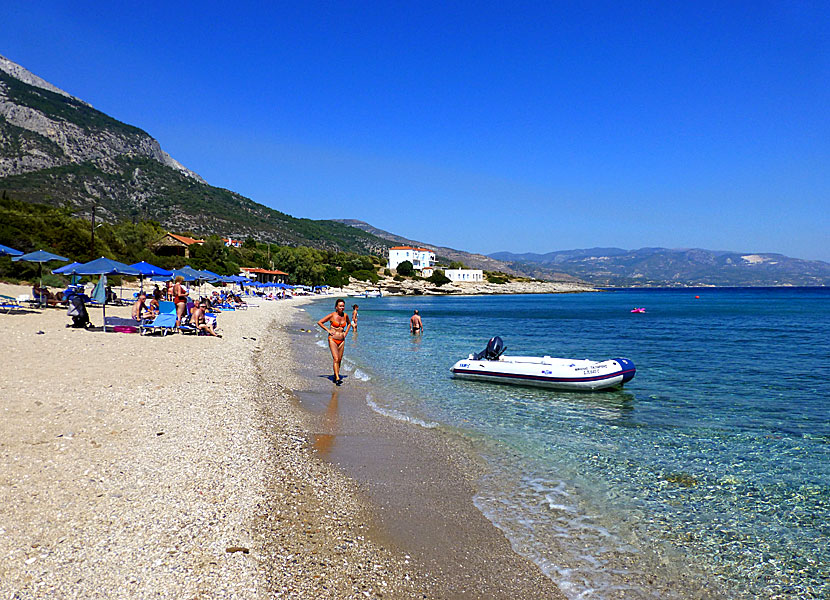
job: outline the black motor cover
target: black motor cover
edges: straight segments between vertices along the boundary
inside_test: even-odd
[[[498,335],[490,339],[486,347],[482,352],[478,353],[472,357],[476,360],[497,360],[503,354],[506,349],[502,340]]]

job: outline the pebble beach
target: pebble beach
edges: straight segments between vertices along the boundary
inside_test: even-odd
[[[65,309],[51,308],[0,315],[0,337],[2,341],[0,474],[0,598],[407,598],[480,597],[480,590],[446,592],[451,570],[437,573],[410,557],[404,544],[386,543],[393,537],[379,532],[377,511],[356,482],[332,464],[314,455],[314,419],[300,407],[293,391],[307,387],[298,370],[289,333],[306,300],[296,299],[218,315],[222,339],[182,335],[148,336],[102,332],[100,308],[89,311],[95,330],[70,329]],[[503,597],[562,597],[551,583],[528,564],[509,567],[533,583]],[[519,560],[496,528],[488,527],[479,538],[482,544],[500,548],[508,563]],[[129,317],[129,307],[108,307],[107,316]],[[28,289],[2,284],[0,293],[14,296]]]

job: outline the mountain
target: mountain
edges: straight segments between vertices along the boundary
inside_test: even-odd
[[[435,252],[437,258],[440,262],[448,264],[455,261],[460,262],[469,267],[489,271],[498,271],[517,276],[531,277],[551,281],[576,281],[577,279],[567,274],[551,269],[533,265],[511,264],[495,257],[472,253],[409,239],[375,227],[363,221],[352,219],[337,219],[336,221],[361,230],[398,245],[406,245],[426,248]]]
[[[164,151],[156,140],[139,128],[118,121],[0,55],[0,193],[16,199],[64,207],[77,216],[88,216],[95,206],[96,218],[113,221],[142,218],[157,221],[169,229],[203,235],[217,234],[226,237],[257,239],[285,245],[302,245],[367,253],[383,254],[389,244],[386,240],[336,222],[299,219],[257,203],[235,192],[208,185],[199,175],[185,167]]]
[[[830,263],[792,258],[780,254],[719,251],[696,249],[643,248],[636,250],[626,250],[618,248],[592,248],[552,252],[544,254],[498,252],[490,256],[519,268],[529,269],[534,266],[559,270],[598,286],[727,286],[746,287],[769,286],[830,286]]]

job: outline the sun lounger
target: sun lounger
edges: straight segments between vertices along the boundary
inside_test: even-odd
[[[160,314],[148,323],[141,323],[140,330],[141,334],[152,333],[158,330],[164,336],[176,329],[176,308],[175,303],[168,301],[161,301],[159,304]]]
[[[25,309],[18,300],[13,297],[4,295],[0,295],[0,312],[9,313],[13,310],[20,310]]]

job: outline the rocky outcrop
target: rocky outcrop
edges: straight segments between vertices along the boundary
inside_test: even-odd
[[[437,286],[426,280],[412,280],[408,279],[398,282],[391,278],[383,278],[376,284],[357,280],[352,278],[349,285],[343,288],[343,294],[354,295],[381,290],[383,295],[490,295],[513,294],[566,293],[588,292],[597,290],[581,282],[520,280],[512,281],[503,284],[455,282],[441,286]]]
[[[120,156],[147,156],[200,182],[204,180],[164,152],[156,140],[140,129],[120,123],[0,55],[0,172],[0,178],[73,163],[95,162]]]

